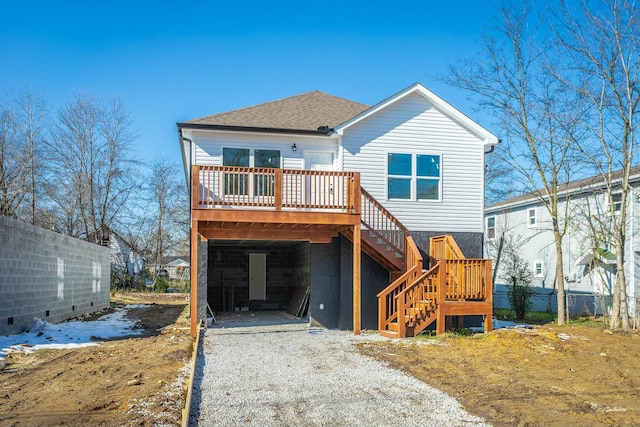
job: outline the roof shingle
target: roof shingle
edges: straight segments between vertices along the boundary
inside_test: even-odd
[[[316,90],[299,95],[253,106],[191,120],[185,123],[190,124],[220,126],[254,127],[259,128],[316,131],[321,125],[333,128],[359,114],[369,108],[368,106],[321,92]]]

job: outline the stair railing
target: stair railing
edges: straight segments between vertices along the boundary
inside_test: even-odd
[[[426,319],[435,312],[438,302],[438,273],[441,267],[441,263],[439,261],[435,266],[422,274],[397,294],[398,333],[401,338],[407,336],[407,329],[410,325],[414,327],[421,327],[421,321]],[[414,329],[412,335],[420,331]]]
[[[434,236],[430,240],[430,256],[432,260],[447,259],[465,259],[464,255],[451,235]]]
[[[403,322],[398,317],[399,310],[398,303],[398,294],[408,286],[415,282],[423,273],[423,259],[421,254],[411,236],[406,236],[406,264],[407,270],[399,277],[383,290],[377,294],[379,311],[378,316],[378,330],[388,330],[390,324],[397,320],[399,327]]]
[[[406,241],[410,233],[407,228],[363,188],[361,188],[361,223],[367,231],[374,235],[401,256],[406,257]],[[409,268],[409,264],[407,264],[407,269]]]

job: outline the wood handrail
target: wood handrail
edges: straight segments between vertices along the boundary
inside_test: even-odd
[[[423,258],[416,244],[411,236],[406,236],[406,243],[407,250],[405,258],[407,270],[383,290],[377,294],[378,302],[378,322],[379,330],[386,330],[389,324],[397,319],[398,313],[403,311],[397,306],[398,302],[397,295],[408,285],[414,282],[423,271]]]
[[[442,258],[434,260],[430,269],[424,273],[422,269],[422,257],[412,238],[407,238],[407,271],[378,294],[379,308],[379,331],[388,331],[393,323],[397,328],[397,336],[406,337],[410,326],[413,335],[427,326],[429,322],[438,319],[437,332],[444,332],[444,315],[439,311],[444,303],[472,303],[481,302],[490,309],[492,301],[491,260],[483,259],[465,259],[452,236],[446,235],[432,238],[430,245],[431,256],[441,254],[456,258],[448,259]],[[411,257],[415,255],[415,263]]]
[[[256,208],[310,210],[328,210],[359,214],[361,209],[360,178],[358,172],[315,171],[291,169],[193,165],[192,170],[192,209],[214,208],[249,207]]]
[[[407,253],[406,242],[410,232],[402,223],[362,187],[360,191],[361,197],[361,224],[370,232],[400,255],[406,257]]]
[[[439,236],[435,236],[430,239],[430,243],[429,254],[431,258],[435,260],[442,259],[463,259],[465,258],[454,238],[450,235],[443,235]]]

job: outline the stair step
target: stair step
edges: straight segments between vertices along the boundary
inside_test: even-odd
[[[392,322],[388,324],[388,329],[391,331],[398,332],[399,330],[398,323],[396,322]]]

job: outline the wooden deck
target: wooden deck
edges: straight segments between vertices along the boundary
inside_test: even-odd
[[[387,269],[392,277],[399,277],[379,295],[379,332],[388,336],[410,336],[416,333],[427,320],[467,314],[485,314],[490,280],[490,260],[488,276],[481,276],[487,269],[486,260],[464,260],[458,247],[447,240],[432,242],[433,259],[441,260],[428,272],[423,271],[422,257],[410,236],[410,231],[365,190],[360,187],[360,173],[350,172],[317,171],[196,165],[192,167],[191,211],[192,215],[192,260],[197,260],[197,239],[248,240],[296,240],[317,243],[328,243],[341,233],[353,242],[353,315],[354,333],[360,333],[360,259],[362,250]],[[191,331],[195,335],[197,327],[197,269],[193,269],[191,277]],[[475,303],[484,302],[483,307],[466,304],[471,301]]]

